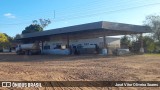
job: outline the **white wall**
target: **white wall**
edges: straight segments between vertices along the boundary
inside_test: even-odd
[[[92,39],[86,39],[76,40],[72,40],[70,41],[70,45],[76,45],[80,44],[85,47],[87,47],[91,46],[91,47],[93,46],[89,44],[96,44],[100,47],[103,47],[104,42],[103,44],[103,38],[94,38]],[[117,45],[115,46],[120,47],[120,38],[106,38],[106,44],[108,44],[110,46]]]
[[[84,47],[82,48],[95,48],[95,45],[93,44],[97,44],[101,49],[103,46],[103,38],[93,38],[91,39],[86,39],[74,40],[70,40],[69,43],[70,45],[75,46],[80,45]],[[63,41],[48,41],[44,42],[44,46],[47,45],[51,46],[50,47],[50,49],[48,50],[44,50],[44,53],[56,54],[56,52],[58,50],[53,49],[57,46],[55,45],[66,45],[67,43],[67,41],[65,40]],[[107,37],[106,39],[106,43],[107,43],[109,47],[120,47],[120,38]],[[60,54],[62,51],[62,54],[66,54],[66,51],[68,54],[68,51],[63,50],[59,50],[57,53]]]
[[[54,49],[56,46],[57,45],[65,45],[66,44],[65,41],[46,41],[45,43],[44,41],[44,46],[49,45],[50,47],[50,49]]]
[[[8,49],[4,49],[3,47],[3,52],[9,52],[11,50]]]

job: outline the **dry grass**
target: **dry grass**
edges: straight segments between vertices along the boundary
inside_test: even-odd
[[[77,81],[75,80],[82,81],[88,80],[97,81],[95,80],[102,81],[120,81],[118,80],[125,81],[160,81],[160,55],[148,55],[150,54],[144,55],[127,56],[119,57],[109,57],[96,55],[74,56],[65,56],[47,55],[43,55],[27,56],[4,53],[0,55],[0,80],[3,81],[56,81]],[[135,90],[159,90],[160,88],[137,88],[133,87],[129,88],[111,88],[105,87],[107,88],[91,88],[83,87],[81,88],[75,87],[73,88],[25,88],[28,90],[32,89],[32,90],[36,89],[36,90],[40,89],[49,90],[64,90],[62,89],[69,90],[98,90],[96,89],[103,90]]]

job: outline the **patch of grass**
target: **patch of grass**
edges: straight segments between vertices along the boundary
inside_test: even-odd
[[[150,56],[160,56],[160,54],[156,54],[152,53],[150,54],[145,54],[143,55]]]

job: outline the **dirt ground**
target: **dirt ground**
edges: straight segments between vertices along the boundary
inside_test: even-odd
[[[148,54],[143,55],[123,56],[116,57],[110,56],[91,55],[71,56],[46,55],[36,55],[30,56],[20,55],[5,53],[1,53],[0,56],[0,80],[3,81],[89,81],[87,80],[96,81],[160,81],[160,55],[146,55]],[[142,87],[126,87],[128,88],[120,87],[107,87],[103,88],[87,87],[81,87],[55,88],[51,88],[47,87],[45,88],[5,88],[7,89],[24,90],[22,89],[33,90],[86,90],[160,90],[160,88]]]

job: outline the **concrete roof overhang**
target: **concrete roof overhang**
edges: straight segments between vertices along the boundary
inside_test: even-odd
[[[111,22],[102,21],[98,22],[90,23],[86,24],[78,25],[67,27],[55,29],[39,32],[32,33],[26,34],[21,35],[21,38],[18,39],[21,40],[34,39],[39,40],[46,39],[52,36],[52,37],[59,38],[57,37],[66,38],[66,36],[70,36],[68,37],[72,39],[78,38],[76,39],[81,38],[86,38],[101,37],[105,35],[106,36],[124,35],[129,34],[136,34],[147,33],[151,32],[151,30],[150,28],[145,26],[135,25],[119,23]]]

